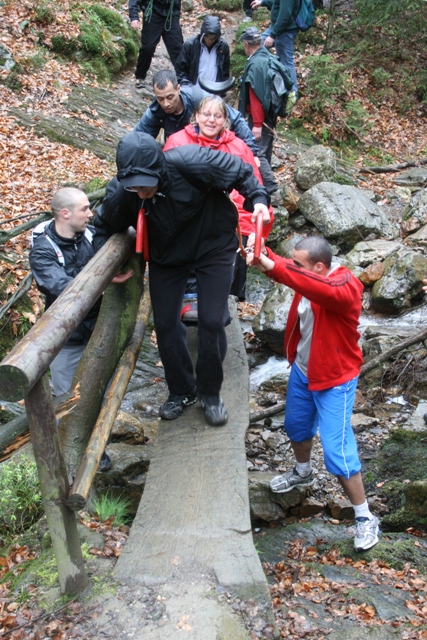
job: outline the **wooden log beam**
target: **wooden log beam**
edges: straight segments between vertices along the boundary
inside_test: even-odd
[[[80,510],[85,506],[94,477],[100,462],[101,457],[106,445],[115,419],[120,408],[121,403],[130,379],[134,370],[136,362],[144,337],[146,328],[151,312],[151,305],[148,288],[141,299],[138,311],[132,340],[124,352],[103,402],[99,416],[93,431],[67,501],[67,505],[74,510]]]
[[[69,285],[35,325],[0,364],[0,397],[6,400],[16,401],[25,397],[67,341],[75,329],[87,314],[107,285],[134,248],[134,238],[129,234],[114,234],[108,241]]]
[[[25,403],[29,424],[33,450],[37,466],[44,506],[58,568],[60,588],[62,593],[76,594],[83,590],[87,584],[87,577],[85,571],[77,529],[77,524],[75,515],[65,504],[69,489],[66,469],[60,448],[56,418],[48,379],[45,374],[34,386],[25,399]]]
[[[375,357],[361,367],[360,376],[362,377],[375,368],[384,362],[390,359],[410,346],[418,342],[421,342],[427,338],[427,329],[423,329],[423,330],[395,345],[386,351]]]

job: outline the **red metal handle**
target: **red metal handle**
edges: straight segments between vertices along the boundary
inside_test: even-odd
[[[137,223],[136,230],[136,245],[135,252],[140,255],[143,251],[144,237],[144,220],[145,212],[143,208],[141,208],[138,213]]]
[[[261,252],[262,237],[263,225],[263,216],[262,212],[257,214],[256,222],[255,241],[254,248],[254,252],[253,263],[254,265],[258,264]]]

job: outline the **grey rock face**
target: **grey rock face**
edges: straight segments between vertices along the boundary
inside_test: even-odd
[[[271,349],[278,353],[283,354],[283,341],[284,331],[289,310],[294,294],[292,290],[280,284],[275,284],[272,290],[267,294],[260,312],[255,318],[253,324],[253,330],[257,337],[268,344]]]
[[[423,167],[415,167],[403,172],[398,176],[394,180],[395,183],[401,186],[416,187],[420,187],[424,186],[427,182],[427,168]]]
[[[364,268],[375,262],[384,260],[394,252],[398,250],[401,245],[399,241],[388,241],[379,239],[368,242],[363,241],[356,244],[352,250],[346,255],[346,259],[350,264]]]
[[[427,223],[427,189],[424,189],[416,193],[409,204],[405,209],[403,213],[401,226],[403,234],[406,235],[419,229]]]
[[[295,180],[299,188],[306,190],[323,181],[331,181],[336,173],[336,155],[332,150],[321,145],[315,145],[309,149],[299,158],[294,167],[294,174]]]
[[[352,186],[335,184],[330,182],[321,182],[302,195],[299,201],[299,208],[301,212],[308,221],[315,225],[326,239],[331,240],[344,247],[350,248],[364,237],[371,236],[375,238],[384,237],[392,240],[397,234],[379,206],[374,203],[360,190]]]
[[[394,253],[385,260],[384,265],[384,274],[381,279],[375,282],[372,291],[372,307],[378,311],[388,313],[397,313],[403,309],[409,308],[414,300],[422,296],[422,280],[426,277],[427,271],[427,259],[423,256],[417,253],[410,251],[402,251]]]

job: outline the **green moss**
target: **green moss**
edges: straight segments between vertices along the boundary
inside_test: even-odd
[[[424,575],[427,575],[427,549],[425,545],[419,547],[414,545],[414,538],[406,534],[393,533],[389,533],[381,536],[377,545],[370,550],[363,552],[356,552],[354,548],[352,539],[338,542],[333,545],[338,548],[343,556],[356,560],[362,559],[369,562],[375,559],[381,560],[393,569],[400,570],[404,568],[405,564],[410,563],[417,567]]]
[[[241,0],[203,0],[203,5],[208,9],[213,12],[218,11],[237,11],[241,9],[242,5]]]

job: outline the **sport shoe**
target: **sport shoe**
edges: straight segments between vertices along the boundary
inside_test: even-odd
[[[296,486],[301,486],[303,487],[312,485],[314,481],[314,473],[313,469],[307,477],[303,477],[298,474],[295,466],[292,471],[285,472],[284,474],[273,478],[270,483],[270,487],[273,492],[280,493],[285,493],[291,490]]]
[[[183,414],[183,409],[197,402],[197,396],[194,388],[194,390],[189,393],[181,395],[170,394],[167,401],[160,406],[159,411],[160,417],[167,420],[174,420]]]
[[[197,324],[198,320],[198,304],[197,297],[191,298],[184,298],[182,305],[181,314],[181,319],[184,324]]]
[[[110,470],[112,467],[112,463],[110,457],[104,452],[101,457],[100,463],[98,467],[98,471],[102,472],[106,472]]]
[[[200,395],[199,398],[205,417],[207,423],[212,426],[221,426],[226,424],[228,420],[228,414],[225,406],[221,398],[216,398],[209,396],[204,396]]]
[[[146,85],[145,79],[141,79],[137,78],[135,82],[135,88],[137,89],[141,89],[145,87]]]
[[[354,546],[357,551],[362,551],[370,549],[378,543],[379,525],[379,521],[376,516],[372,516],[372,518],[364,517],[355,518],[356,526],[356,532],[354,540]]]

